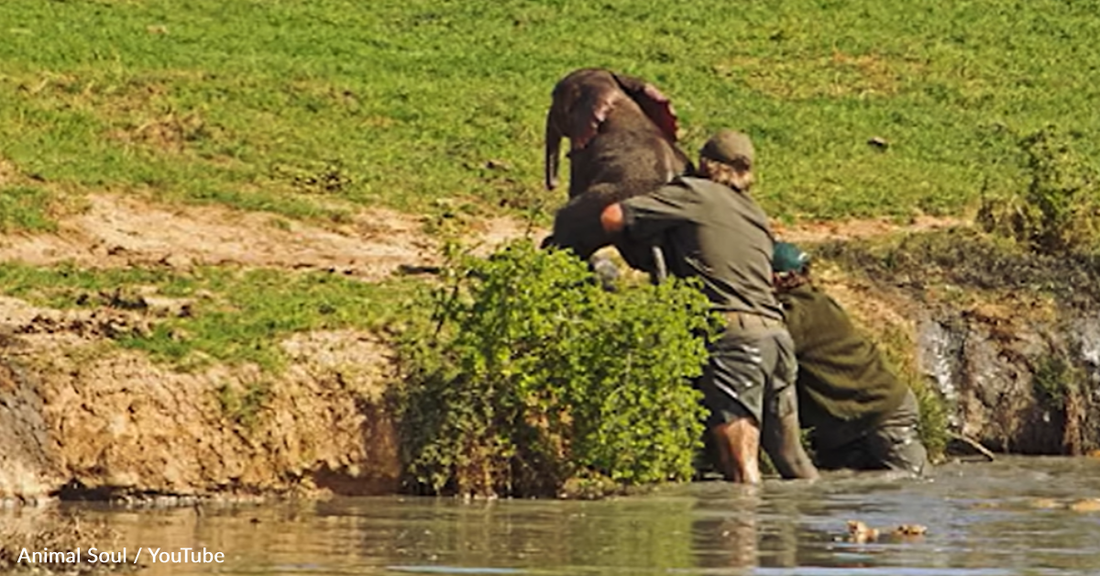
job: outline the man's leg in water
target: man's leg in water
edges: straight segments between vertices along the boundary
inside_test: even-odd
[[[818,471],[806,452],[801,440],[801,430],[799,422],[797,393],[795,386],[797,371],[797,361],[794,351],[794,344],[786,330],[773,334],[775,360],[765,393],[763,439],[763,446],[779,473],[785,478],[814,479],[818,477]]]
[[[909,390],[900,406],[888,416],[864,439],[865,449],[879,467],[894,470],[903,470],[919,476],[923,474],[927,466],[927,451],[919,436],[919,405],[913,392]]]
[[[793,346],[785,329],[773,328],[751,330],[728,330],[712,348],[709,363],[699,384],[711,415],[709,426],[715,440],[721,470],[727,479],[734,482],[757,483],[761,480],[759,452],[762,440],[784,478],[815,478],[817,473],[801,445],[798,425],[797,404],[793,386],[794,365]],[[770,436],[762,439],[760,421]],[[769,420],[775,420],[774,425],[769,428]],[[780,395],[774,390],[778,384]]]
[[[726,480],[737,483],[758,484],[761,478],[758,456],[760,444],[760,430],[752,417],[737,417],[732,420],[715,426],[711,429],[715,439],[719,460],[720,468]]]
[[[779,393],[777,411],[766,415],[762,444],[779,473],[785,478],[816,479],[819,475],[817,470],[802,444],[796,397],[790,406],[795,408],[784,408],[783,404],[791,402],[789,398],[795,396],[793,388]]]

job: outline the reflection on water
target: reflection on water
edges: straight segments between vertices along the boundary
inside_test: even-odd
[[[678,487],[647,496],[594,502],[516,500],[490,502],[419,498],[361,498],[255,506],[130,511],[102,506],[72,505],[85,515],[109,519],[132,555],[137,547],[177,551],[182,547],[226,553],[223,565],[150,565],[145,574],[239,573],[244,574],[610,574],[911,575],[954,574],[967,576],[1100,573],[1100,512],[1073,511],[1065,505],[1100,495],[1100,460],[1018,457],[991,464],[949,465],[938,468],[929,480],[898,479],[880,475],[837,475],[816,483],[770,481],[757,490],[715,482]],[[929,528],[924,538],[856,544],[843,539],[849,518],[887,529],[902,524],[922,524]]]

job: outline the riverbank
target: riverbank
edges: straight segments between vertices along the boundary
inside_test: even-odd
[[[399,443],[382,395],[396,377],[395,359],[387,337],[387,324],[400,316],[401,297],[426,281],[408,273],[438,265],[433,239],[408,216],[372,217],[372,229],[327,230],[296,222],[290,231],[227,224],[245,216],[229,210],[146,204],[141,209],[156,217],[143,220],[124,200],[95,196],[90,213],[62,221],[58,231],[5,237],[0,251],[10,295],[0,299],[0,425],[10,441],[0,448],[0,496],[16,502],[50,497],[188,502],[190,498],[336,494],[351,495],[393,494],[401,487]],[[987,237],[957,219],[925,219],[902,224],[878,220],[776,227],[781,236],[809,247],[818,260],[818,279],[886,349],[901,372],[922,397],[929,443],[943,448],[950,430],[996,451],[1038,454],[1080,454],[1097,447],[1096,406],[1089,393],[1099,325],[1091,293],[1079,289],[1094,277],[1088,266],[1077,266],[1072,286],[1060,284],[1066,264],[1032,256]],[[260,271],[304,294],[282,303],[277,292],[256,294],[272,308],[258,312],[233,296],[243,288],[227,278]],[[469,224],[468,240],[483,250],[529,232],[521,223],[499,219]],[[284,326],[274,321],[325,305],[324,322]],[[217,349],[204,342],[204,318],[231,335]],[[90,279],[116,273],[114,289],[101,291]],[[349,294],[305,290],[338,281]],[[185,251],[189,263],[174,268],[164,262]],[[125,225],[98,228],[88,223],[106,219]],[[27,280],[30,271],[49,275],[50,282]],[[199,240],[176,245],[183,229]],[[227,257],[243,247],[253,261]],[[313,255],[313,270],[294,256]],[[52,246],[28,258],[32,246]],[[259,324],[255,333],[233,327]],[[231,343],[247,350],[225,354]]]
[[[1044,269],[1058,286],[1095,285],[1093,272],[1064,278],[1059,268],[1002,267],[1035,281],[990,290],[983,276],[925,278],[924,266],[940,257],[927,251],[891,248],[892,238],[960,223],[986,199],[1019,193],[1034,170],[1019,140],[1052,121],[1073,128],[1070,139],[1085,158],[1097,158],[1094,51],[1077,49],[1095,35],[1096,20],[1073,4],[973,4],[888,8],[872,2],[746,6],[717,18],[707,2],[574,4],[372,2],[248,3],[7,0],[1,4],[0,130],[0,430],[13,440],[0,447],[0,498],[125,498],[316,493],[382,493],[395,490],[400,469],[390,419],[379,400],[396,373],[388,332],[439,263],[439,247],[456,238],[487,252],[506,239],[538,235],[567,194],[543,187],[546,112],[555,82],[574,68],[599,66],[651,80],[678,110],[682,148],[691,155],[719,127],[751,133],[760,159],[755,197],[768,215],[796,225],[783,231],[822,255],[821,280],[883,344],[910,384],[922,390],[930,441],[948,427],[990,448],[1029,452],[1080,452],[1092,446],[1093,313],[1068,305],[1040,279]],[[909,258],[907,280],[896,277],[898,258]]]

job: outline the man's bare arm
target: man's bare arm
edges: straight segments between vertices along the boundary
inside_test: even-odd
[[[624,227],[624,219],[622,207],[620,203],[615,203],[608,206],[601,212],[600,221],[602,227],[604,231],[610,234],[616,234],[622,231]]]

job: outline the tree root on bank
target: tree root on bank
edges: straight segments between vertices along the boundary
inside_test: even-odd
[[[963,442],[970,446],[987,458],[991,462],[996,461],[995,454],[976,440],[961,433],[953,432],[949,431],[948,434],[950,438]]]

